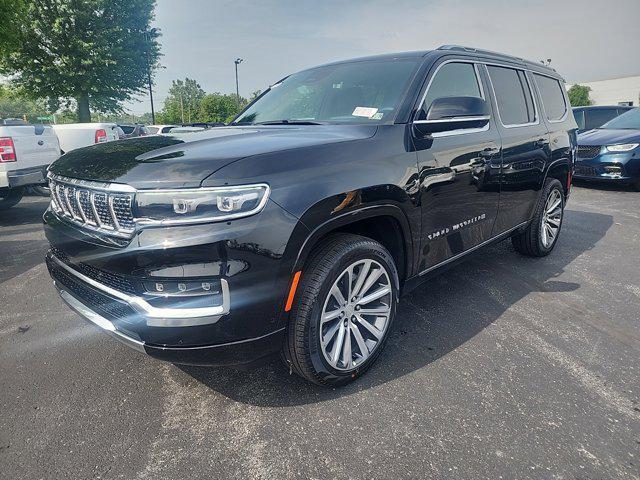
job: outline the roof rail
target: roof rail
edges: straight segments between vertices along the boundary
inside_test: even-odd
[[[457,45],[443,45],[439,47],[438,46],[437,50],[449,50],[462,51],[472,53],[485,54],[493,56],[505,58],[525,62],[526,60],[520,57],[518,57],[493,51],[474,48]]]
[[[554,72],[557,72],[554,68],[544,64],[524,59],[524,58],[487,50],[468,47],[457,45],[442,45],[435,50],[446,50],[461,51],[471,53],[490,55],[491,56],[510,60],[514,60],[533,65],[546,68]]]

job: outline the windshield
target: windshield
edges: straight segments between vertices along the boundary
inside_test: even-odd
[[[236,119],[235,124],[290,123],[382,123],[392,120],[409,81],[417,66],[416,58],[390,61],[370,61],[347,63],[320,67],[291,75],[268,91]]]
[[[611,120],[606,123],[599,128],[603,129],[635,129],[640,130],[640,108],[634,108]]]

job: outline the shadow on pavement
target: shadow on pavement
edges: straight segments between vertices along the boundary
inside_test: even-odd
[[[49,204],[49,199],[42,197],[24,199],[17,205],[6,210],[0,210],[0,283],[4,282],[21,274],[38,264],[43,262],[48,245],[42,233],[42,216]]]
[[[501,316],[505,310],[532,292],[570,292],[580,288],[579,284],[555,280],[573,260],[593,247],[606,234],[614,220],[608,215],[567,210],[561,238],[556,249],[550,256],[539,259],[523,257],[515,252],[508,241],[481,250],[467,261],[430,280],[401,300],[394,327],[384,351],[372,369],[355,383],[341,389],[327,389],[310,384],[295,375],[290,375],[278,359],[273,359],[266,365],[251,371],[241,371],[225,368],[208,368],[179,366],[182,370],[212,389],[236,401],[254,405],[275,407],[321,402],[371,388],[421,369],[449,353],[475,336]],[[487,278],[500,286],[497,292],[489,290],[482,285]]]

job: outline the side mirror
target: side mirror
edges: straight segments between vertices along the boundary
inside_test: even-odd
[[[487,125],[490,119],[490,113],[486,101],[478,97],[459,96],[461,97],[442,97],[434,100],[429,108],[428,112],[421,111],[417,119],[413,123],[414,130],[419,136],[423,136],[434,133],[463,129],[476,128],[481,128]]]

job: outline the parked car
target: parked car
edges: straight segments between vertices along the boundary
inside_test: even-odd
[[[81,315],[139,351],[170,362],[203,365],[247,364],[280,351],[291,371],[321,385],[342,385],[362,375],[378,357],[394,323],[399,296],[468,254],[491,243],[510,238],[517,251],[536,258],[550,254],[559,240],[565,202],[569,196],[576,128],[561,77],[551,68],[509,56],[465,47],[445,46],[433,51],[383,55],[329,64],[295,73],[278,82],[239,115],[230,125],[183,136],[154,136],[92,147],[66,154],[49,168],[54,201],[44,216],[46,234],[51,246],[46,262],[62,298]]]
[[[124,132],[124,138],[132,138],[136,137],[145,136],[150,133],[145,125],[137,124],[133,124],[129,125],[125,124],[121,124],[117,126]]]
[[[50,125],[33,125],[18,119],[0,119],[0,210],[5,210],[19,203],[26,187],[38,187],[47,184],[46,170],[49,165],[60,156],[60,149],[58,140]]]
[[[165,134],[169,133],[172,129],[178,127],[178,125],[174,125],[165,124],[161,125],[151,125],[147,127],[149,134]]]
[[[589,130],[601,127],[603,124],[635,107],[629,106],[586,106],[582,107],[576,107],[572,109],[578,128],[578,133]]]
[[[578,135],[577,160],[575,168],[575,178],[580,180],[627,184],[640,191],[640,108],[634,108],[613,119],[596,129],[584,132]]]
[[[61,152],[66,153],[79,148],[95,144],[105,143],[119,139],[117,131],[117,124],[101,122],[99,123],[85,123],[63,124],[57,124],[52,126],[59,140]]]
[[[199,126],[183,126],[179,127],[176,127],[172,128],[168,134],[171,135],[175,135],[187,133],[201,132],[202,131],[207,130],[206,128]]]

